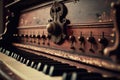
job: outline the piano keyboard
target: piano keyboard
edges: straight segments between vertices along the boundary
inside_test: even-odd
[[[3,61],[3,62],[10,70],[21,78],[21,80],[120,80],[113,77],[103,77],[103,75],[99,73],[95,72],[90,72],[87,70],[83,68],[77,68],[74,66],[68,65],[70,64],[60,62],[56,60],[51,59],[41,55],[37,56],[39,55],[32,54],[28,52],[25,52],[21,50],[17,50],[18,52],[19,53],[11,52],[10,51],[3,48],[0,48],[0,51],[3,53],[0,53],[0,60]],[[9,56],[6,56],[7,55]]]
[[[62,77],[51,77],[47,75],[46,75],[43,73],[34,69],[35,68],[28,67],[24,64],[22,64],[15,59],[7,56],[4,54],[0,53],[0,60],[2,60],[5,65],[8,65],[6,66],[10,69],[15,73],[17,74],[15,75],[17,75],[23,80],[57,80],[55,79],[59,80],[62,80]]]

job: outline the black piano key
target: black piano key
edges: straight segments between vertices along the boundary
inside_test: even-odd
[[[54,61],[50,63],[49,62],[47,63],[43,63],[44,65],[43,71],[45,74],[49,74],[48,73],[50,69],[51,64],[52,65],[56,66],[54,65],[59,66],[64,65],[60,62]]]
[[[27,58],[21,57],[20,62],[23,63],[25,62],[23,61]]]
[[[61,64],[61,62],[59,62],[52,60],[44,60],[40,61],[36,64],[38,65],[35,65],[37,70],[39,71],[43,71],[44,66],[48,64],[48,65],[57,64]]]
[[[3,48],[0,46],[0,52],[1,52]]]
[[[26,62],[27,67],[28,66],[31,66],[32,61],[28,59]]]
[[[90,73],[82,72],[84,73],[75,72],[73,73],[72,74],[71,80],[84,80],[84,78],[88,77],[89,79],[93,77],[97,78],[98,77],[102,77],[102,75],[98,73],[92,72],[94,73]]]
[[[5,53],[3,54],[8,55],[10,54],[10,51],[6,49]]]
[[[25,64],[26,66],[30,65],[30,60],[28,59],[27,58]]]
[[[42,60],[38,60],[40,59],[36,60],[32,60],[32,62],[30,59],[29,64],[28,66],[32,67],[32,68],[38,65],[38,63],[43,63],[41,64],[46,63],[52,63],[54,61],[50,60],[46,60],[48,59]]]
[[[22,64],[22,62],[24,58],[25,57],[20,57],[20,61]]]
[[[37,58],[39,59],[35,58],[37,59],[30,59],[31,61],[38,62],[54,62],[54,60],[50,59],[41,59]]]
[[[79,68],[77,68],[73,66],[62,67],[61,65],[61,67],[57,66],[59,67],[55,66],[51,66],[50,68],[49,75],[52,76],[59,76],[63,75],[64,72],[68,73],[69,72],[87,72],[87,70]]]
[[[6,49],[4,48],[0,51],[3,53],[5,53]]]
[[[51,59],[41,59],[37,58],[39,59],[31,59],[33,60],[30,59],[28,66],[29,66],[33,67],[38,65],[38,63],[42,63],[41,67],[42,66],[44,66],[44,64],[50,64],[55,63],[57,62]],[[34,63],[33,64],[33,62],[34,62]]]
[[[105,79],[100,76],[92,76],[90,77],[82,77],[81,80],[103,80]]]
[[[35,70],[36,69],[39,71],[43,71],[44,66],[47,64],[55,64],[54,61],[41,61],[40,63],[39,61],[37,65],[34,66],[36,66]],[[59,62],[58,64],[60,64]]]
[[[84,73],[88,73],[86,69],[81,69],[76,71],[70,72],[65,72],[63,73],[62,80],[71,80],[72,73],[75,72]]]
[[[34,61],[28,59],[27,58],[25,63],[27,66],[31,66],[31,68],[34,64],[33,63]]]
[[[30,67],[33,67],[35,64],[34,60],[33,62],[32,60]]]
[[[40,71],[44,68],[40,65],[42,65],[42,63],[38,63],[37,67],[36,65],[36,70]]]
[[[25,58],[27,58],[28,59],[33,60],[37,60],[40,59],[38,60],[50,59],[42,56],[29,56]]]
[[[25,64],[29,66],[33,67],[35,65],[37,65],[39,62],[44,61],[49,61],[53,60],[42,56],[34,55],[33,54],[31,55],[32,54],[28,55],[27,54],[23,55],[19,54],[19,57],[17,57],[17,60],[20,61],[20,62]],[[32,62],[34,62],[33,66],[32,66],[31,65]],[[29,60],[29,61],[28,62],[28,60]]]
[[[13,51],[10,56],[13,57],[14,53]]]
[[[60,67],[61,68],[66,68],[70,66],[67,64],[60,63],[56,62],[57,63],[50,63],[45,65],[43,71],[45,74],[49,74],[51,67],[52,66]]]
[[[11,56],[12,52],[10,51],[11,52],[7,55],[10,56]]]
[[[100,77],[95,76],[93,77],[83,77],[79,80],[119,80],[117,78],[113,77],[104,77],[98,76]]]
[[[43,63],[39,62],[33,62],[33,65],[31,62],[31,67],[36,69],[37,67],[39,65],[39,69],[40,67],[41,69],[39,71],[43,70],[43,66],[44,67]],[[39,64],[40,64],[42,65],[40,65]]]
[[[119,79],[115,77],[105,77],[100,80],[120,80],[120,79]]]
[[[44,63],[39,62],[36,69],[39,71],[43,71],[43,69],[45,65]]]
[[[72,72],[66,73],[65,71],[62,76],[62,80],[70,80],[72,75]]]
[[[17,57],[17,61],[20,61],[21,56],[19,54]]]
[[[14,59],[16,59],[17,58],[17,54],[15,53],[14,55]]]
[[[19,61],[20,55],[17,55],[16,60]]]
[[[43,72],[43,73],[48,74],[50,69],[50,66],[46,65],[44,65]]]

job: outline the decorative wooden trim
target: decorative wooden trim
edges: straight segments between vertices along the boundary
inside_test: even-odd
[[[109,22],[98,22],[88,23],[84,23],[72,24],[67,25],[71,28],[108,28],[106,27],[111,28],[113,28],[113,22],[111,21]]]
[[[118,19],[120,19],[120,18],[117,19],[118,16],[120,12],[119,8],[120,6],[120,2],[119,0],[118,3],[114,4],[115,3],[112,4],[113,12],[113,17],[114,25],[114,29],[113,29],[116,34],[115,38],[116,36],[115,40],[115,44],[113,46],[105,48],[104,51],[104,55],[109,56],[111,52],[117,50],[118,49],[119,51],[120,41],[120,29],[119,31],[120,27],[119,29],[120,26],[118,26],[119,22],[118,24]],[[115,6],[119,6],[118,8],[115,8]]]
[[[84,55],[72,54],[71,53],[60,50],[51,49],[43,47],[39,47],[28,45],[21,44],[17,43],[13,43],[13,46],[19,47],[27,49],[30,49],[36,51],[44,52],[44,53],[56,56],[61,57],[67,59],[78,61],[84,63],[91,65],[97,66],[103,68],[115,71],[120,72],[120,65],[113,62],[111,61],[113,60],[106,60],[108,59],[105,60],[101,58],[96,57],[98,58],[96,58],[91,56],[92,57],[88,56],[90,57]]]
[[[15,0],[15,1],[6,5],[5,4],[5,8],[11,7],[10,6],[15,4],[21,1],[22,0]]]
[[[49,1],[51,2],[43,3],[40,5],[39,5],[29,8],[22,10],[21,13],[22,13],[34,10],[40,8],[44,7],[49,6],[53,3],[53,1]]]
[[[46,28],[46,25],[35,25],[33,26],[20,26],[16,28],[19,29],[33,29],[37,28],[44,29]]]
[[[72,24],[68,24],[68,27],[71,28],[113,28],[113,22],[96,22],[98,23],[95,22],[93,23],[84,23]],[[34,29],[36,28],[45,29],[46,27],[46,25],[36,25],[32,26],[19,26],[18,29],[29,29],[27,28],[32,29],[30,28]]]
[[[33,7],[25,9],[22,11],[20,12],[22,13],[26,12],[40,8],[50,6],[53,4],[54,0],[51,1],[46,3],[42,3],[41,5],[37,5]],[[61,0],[56,0],[59,2],[67,3],[68,2],[72,2],[74,0],[65,0],[67,1]]]

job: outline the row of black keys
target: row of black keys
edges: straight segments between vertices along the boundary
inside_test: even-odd
[[[24,64],[26,64],[26,65],[36,69],[36,70],[41,71],[45,74],[47,75],[54,76],[63,76],[63,80],[119,80],[114,77],[104,77],[99,73],[93,72],[89,72],[85,69],[81,68],[76,68],[75,66],[71,66],[68,64],[62,63],[46,57],[44,56],[40,56],[27,52],[20,50],[16,49],[18,50],[14,50],[18,52],[17,53],[11,52],[5,49],[1,48],[0,47],[0,51],[5,54],[14,58]]]

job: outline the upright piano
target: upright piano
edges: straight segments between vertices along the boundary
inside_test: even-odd
[[[120,80],[120,0],[0,0],[3,4],[2,9],[3,15],[2,22],[3,20],[2,27],[3,31],[0,35],[0,80]]]

